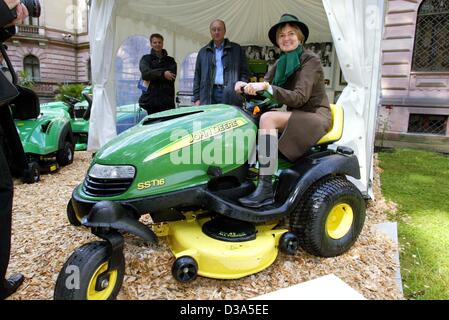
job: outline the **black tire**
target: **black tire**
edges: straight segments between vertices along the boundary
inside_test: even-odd
[[[75,250],[64,265],[58,276],[55,287],[54,296],[54,300],[87,300],[92,299],[111,300],[115,299],[122,285],[125,271],[125,260],[122,252],[121,254],[118,269],[110,271],[108,280],[110,284],[104,289],[98,291],[93,280],[101,274],[101,269],[106,267],[110,257],[108,248],[109,244],[103,241],[98,241],[86,244]]]
[[[285,232],[281,237],[279,241],[279,248],[282,253],[289,255],[295,255],[299,247],[299,240],[297,235],[291,232]]]
[[[73,163],[74,157],[74,146],[71,142],[66,140],[64,144],[62,149],[58,150],[56,157],[57,163],[61,166],[65,166],[70,164]]]
[[[82,225],[80,220],[76,215],[75,211],[72,204],[72,200],[70,200],[67,205],[67,207],[66,211],[68,220],[70,224],[77,227]]]
[[[198,266],[196,261],[192,257],[184,256],[177,259],[172,266],[172,274],[175,279],[180,282],[185,283],[190,282],[196,279],[198,270]]]
[[[40,181],[40,168],[39,164],[35,161],[33,161],[28,163],[28,168],[24,171],[22,180],[24,183],[31,184],[36,183]]]
[[[343,177],[331,177],[319,181],[310,187],[303,197],[295,211],[291,217],[291,225],[292,229],[298,236],[300,246],[307,252],[314,255],[324,257],[332,257],[340,255],[348,251],[355,242],[360,234],[365,220],[365,216],[366,204],[360,192],[353,184]],[[333,223],[330,219],[335,217],[334,212],[341,212],[342,218]],[[335,230],[328,226],[336,226]]]

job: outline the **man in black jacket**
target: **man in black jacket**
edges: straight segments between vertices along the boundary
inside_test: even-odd
[[[5,153],[6,148],[4,139],[8,138],[8,133],[11,131],[6,128],[14,125],[12,118],[7,105],[0,105],[0,190],[0,301],[6,298],[16,291],[18,287],[22,284],[24,277],[20,274],[16,274],[7,279],[5,277],[9,261],[11,240],[11,226],[12,214],[13,192],[13,183]],[[0,0],[0,29],[9,25],[20,23],[28,14],[26,7],[17,0]]]
[[[223,103],[237,105],[241,104],[240,98],[235,94],[234,85],[239,81],[248,82],[249,72],[246,56],[240,45],[232,42],[225,38],[226,28],[224,21],[220,20],[214,20],[210,25],[210,32],[212,39],[207,45],[200,50],[197,57],[194,80],[193,97],[193,102],[197,105],[202,105]]]
[[[152,34],[150,38],[151,46],[152,47],[151,54],[143,56],[140,62],[140,69],[145,86],[149,88],[141,96],[139,100],[140,106],[147,111],[148,114],[155,113],[175,108],[175,84],[177,69],[177,65],[173,57],[168,56],[167,51],[163,47],[164,39],[162,35],[158,34]]]

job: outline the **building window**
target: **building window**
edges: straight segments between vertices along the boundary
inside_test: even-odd
[[[88,82],[91,83],[92,83],[92,71],[91,64],[91,60],[89,57],[87,64],[87,74]]]
[[[31,79],[36,81],[40,80],[40,64],[38,58],[32,55],[29,55],[25,57],[23,62],[24,66],[24,70],[28,75]]]
[[[142,93],[137,85],[141,77],[141,73],[139,67],[141,58],[145,55],[150,53],[151,49],[150,42],[147,36],[134,35],[127,38],[118,49],[115,61],[116,100],[118,106],[132,104],[139,100],[139,98]]]
[[[40,25],[39,18],[28,16],[28,17],[24,19],[22,24],[28,26],[38,26]]]
[[[91,0],[86,0],[86,4],[87,8],[86,13],[86,24],[87,28],[86,29],[88,33],[89,30],[89,19],[91,8]]]
[[[195,71],[197,57],[198,53],[196,52],[188,55],[184,60],[181,67],[180,78],[179,83],[180,87],[180,91],[186,93],[192,93],[193,91],[193,86]]]
[[[424,0],[421,5],[418,12],[415,40],[415,44],[412,71],[425,72],[449,72],[449,1],[445,0]]]
[[[437,115],[415,114],[410,114],[408,130],[409,133],[433,134],[440,135],[446,135],[448,119],[448,116],[442,115]]]

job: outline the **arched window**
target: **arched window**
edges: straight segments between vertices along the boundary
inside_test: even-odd
[[[122,58],[121,57],[117,57],[116,60],[116,78],[120,80],[122,80],[124,76],[124,63]]]
[[[37,57],[33,55],[29,55],[24,58],[23,64],[24,66],[24,71],[28,74],[31,79],[36,81],[41,79],[40,78],[40,65],[39,61]]]
[[[179,83],[180,87],[180,91],[185,93],[189,93],[193,92],[193,85],[195,70],[196,62],[198,53],[196,52],[188,55],[184,60],[181,67],[180,78]]]
[[[449,1],[445,0],[424,0],[421,5],[418,12],[413,61],[413,66],[411,70],[421,72],[436,72],[449,71]]]
[[[139,66],[140,60],[144,54],[149,54],[151,49],[150,42],[147,36],[134,35],[127,38],[118,49],[115,61],[116,98],[118,106],[136,103],[142,93],[136,85],[141,77]]]
[[[138,84],[141,77],[141,73],[139,67],[141,58],[145,55],[150,53],[151,48],[149,40],[147,36],[134,35],[127,38],[122,44],[118,50],[115,60],[115,76],[117,115],[117,133],[121,133],[141,121],[147,114],[144,110],[139,108],[138,101],[143,92],[138,88]]]

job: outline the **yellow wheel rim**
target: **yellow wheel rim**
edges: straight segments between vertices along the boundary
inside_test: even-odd
[[[103,290],[99,291],[96,290],[96,284],[99,276],[107,270],[108,266],[108,262],[105,262],[99,266],[90,280],[89,285],[87,291],[87,300],[107,300],[111,295],[115,287],[118,275],[118,271],[116,270],[109,272],[109,277],[108,282],[105,286]]]
[[[334,206],[330,212],[326,220],[326,231],[330,238],[338,240],[344,237],[350,230],[353,223],[354,216],[353,211],[350,205],[345,203],[339,204]]]

